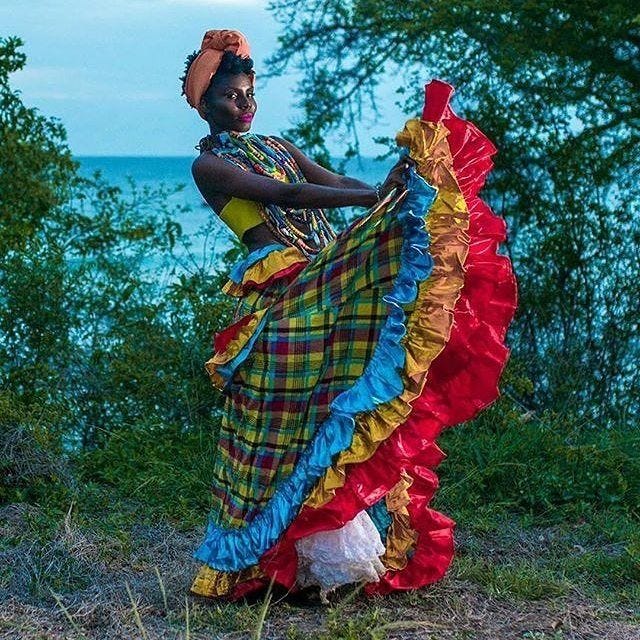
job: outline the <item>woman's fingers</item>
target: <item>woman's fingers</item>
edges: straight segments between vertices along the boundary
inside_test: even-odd
[[[408,156],[403,156],[394,165],[389,172],[381,187],[380,192],[383,197],[387,195],[393,188],[406,188],[408,176],[407,172],[409,168],[415,166],[415,161]]]

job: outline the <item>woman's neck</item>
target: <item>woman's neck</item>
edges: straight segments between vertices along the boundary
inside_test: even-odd
[[[234,131],[227,129],[223,129],[212,124],[210,124],[210,136],[214,137],[225,134],[236,137],[241,137],[249,133],[249,131],[245,132]]]

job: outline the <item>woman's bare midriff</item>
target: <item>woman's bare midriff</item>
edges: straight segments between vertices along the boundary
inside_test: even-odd
[[[268,225],[263,222],[249,229],[243,235],[241,241],[247,247],[250,252],[270,244],[281,242],[269,229]],[[227,196],[213,192],[206,193],[206,190],[201,189],[204,199],[216,213],[222,210],[231,199]],[[292,223],[300,229],[300,225]]]
[[[278,239],[269,229],[265,222],[260,224],[247,230],[243,235],[242,240],[243,244],[248,248],[249,252],[253,251],[267,245],[275,243],[282,243],[282,240]],[[299,228],[300,225],[293,223]]]

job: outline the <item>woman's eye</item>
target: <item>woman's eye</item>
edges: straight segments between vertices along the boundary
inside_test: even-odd
[[[228,93],[226,97],[230,99],[235,99],[237,96],[237,94],[235,93]]]

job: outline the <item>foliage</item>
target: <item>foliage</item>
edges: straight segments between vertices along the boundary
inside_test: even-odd
[[[109,434],[101,447],[86,451],[78,451],[72,456],[75,469],[80,482],[107,489],[112,497],[117,496],[124,501],[145,502],[144,522],[170,518],[180,529],[191,529],[200,525],[204,522],[209,503],[209,485],[211,466],[215,451],[216,420],[207,426],[204,422],[186,429],[164,421],[156,423],[148,422],[135,424]],[[93,503],[90,496],[84,496],[89,498],[87,508]]]
[[[637,455],[640,437],[635,424],[629,421],[613,424],[608,430],[587,422],[583,417],[547,410],[539,413],[522,411],[521,406],[506,396],[474,420],[445,432],[439,440],[439,445],[449,456],[437,470],[442,484],[434,500],[447,513],[456,512],[472,513],[480,508],[498,508],[514,513],[529,514],[539,522],[556,523],[566,519],[576,521],[595,510],[619,509],[634,518],[640,517],[640,461]]]
[[[8,76],[25,65],[19,38],[0,40],[1,163],[0,180],[0,382],[2,389],[19,397],[23,404],[57,412],[57,421],[48,426],[66,447],[94,448],[109,432],[155,416],[185,426],[210,419],[219,401],[202,370],[209,351],[209,339],[218,322],[224,322],[229,309],[219,292],[222,273],[214,269],[212,255],[194,261],[190,246],[166,201],[171,191],[165,187],[140,189],[132,182],[126,195],[96,173],[90,178],[81,177],[66,145],[64,129],[59,123],[23,106],[18,94],[10,89]],[[200,231],[210,235],[210,227]]]
[[[58,440],[54,435],[52,427],[60,417],[55,408],[26,405],[19,396],[10,391],[0,389],[0,504],[7,502],[33,502],[53,496],[55,502],[66,499],[71,491],[77,488],[74,474],[62,456]]]
[[[75,180],[75,164],[65,143],[66,133],[62,124],[57,120],[41,116],[36,109],[24,107],[18,93],[12,90],[9,84],[9,75],[23,68],[27,57],[18,49],[22,44],[19,38],[12,37],[5,39],[0,38],[0,255],[4,256],[9,252],[26,251],[28,241],[48,223],[69,197],[69,192]]]
[[[173,602],[160,604],[169,622],[181,621],[185,583],[184,556],[193,549],[193,535],[179,532],[202,523],[221,398],[211,388],[202,369],[212,331],[229,320],[231,310],[219,292],[226,265],[237,256],[237,248],[222,258],[217,270],[210,256],[197,261],[166,203],[170,191],[132,188],[127,196],[100,177],[82,178],[66,144],[63,126],[24,106],[7,79],[24,64],[19,38],[0,39],[0,355],[0,503],[0,527],[2,531],[0,589],[44,601],[54,591],[111,603],[122,621],[122,571],[130,579],[153,567],[160,561],[173,581],[166,591]],[[545,564],[519,558],[514,566],[492,559],[479,542],[457,566],[458,576],[484,585],[490,592],[531,597],[563,592],[586,581],[613,594],[626,603],[636,598],[640,540],[637,535],[640,489],[634,409],[603,431],[601,422],[580,414],[583,400],[578,397],[573,412],[567,401],[577,382],[568,374],[583,365],[570,355],[561,368],[548,366],[550,379],[535,377],[537,358],[556,353],[533,331],[560,332],[550,305],[558,285],[549,280],[549,301],[535,293],[538,263],[532,260],[522,288],[539,307],[540,319],[526,310],[515,333],[517,350],[505,373],[506,394],[476,420],[445,433],[440,445],[450,456],[440,468],[442,486],[434,505],[451,514],[464,514],[467,529],[493,535],[504,529],[505,510],[518,514],[524,527],[569,526],[562,551],[592,544],[580,557],[566,553]],[[374,607],[367,610],[339,609],[327,619],[327,637],[359,637],[370,628],[385,633],[404,623]],[[251,608],[193,606],[193,626],[255,627],[257,618]],[[533,204],[510,244],[515,259],[524,261],[540,217]],[[605,345],[619,364],[627,357],[626,325]],[[624,271],[605,285],[618,293],[633,294]],[[151,601],[156,591],[155,580],[139,579]],[[492,189],[496,192],[509,177],[504,164]],[[542,408],[524,412],[522,398],[536,402]],[[506,197],[514,197],[521,177],[517,172]],[[628,312],[631,298],[617,297],[621,313]],[[570,156],[571,128],[567,129],[563,159]],[[603,238],[619,229],[607,220]],[[566,192],[558,191],[559,203],[570,202]],[[608,201],[598,211],[609,216]],[[525,533],[512,536],[519,545]],[[600,315],[589,318],[597,328]],[[571,284],[572,270],[562,286]]]
[[[520,397],[530,408],[579,411],[596,422],[616,421],[625,411],[638,418],[640,391],[636,304],[639,294],[640,229],[636,215],[640,198],[637,149],[640,142],[640,25],[634,4],[615,0],[604,8],[594,1],[491,2],[484,0],[397,2],[390,0],[273,0],[270,9],[283,26],[279,49],[270,60],[273,75],[295,66],[302,72],[298,91],[301,119],[289,134],[320,159],[328,155],[327,140],[332,136],[348,143],[347,155],[359,152],[359,118],[379,108],[383,87],[396,86],[399,105],[411,116],[420,111],[423,81],[435,76],[451,82],[459,92],[458,107],[494,141],[500,151],[484,197],[497,213],[506,217],[510,235],[505,247],[514,263],[520,286],[520,308],[509,338],[515,355],[535,384],[531,394]]]

